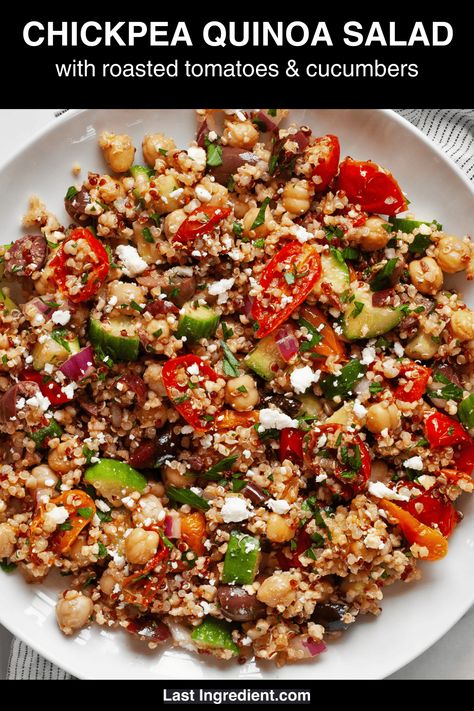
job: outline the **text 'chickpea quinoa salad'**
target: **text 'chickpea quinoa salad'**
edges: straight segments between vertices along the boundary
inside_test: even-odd
[[[106,628],[122,627],[154,648],[165,643],[228,660],[255,657],[283,663],[316,657],[362,613],[378,615],[385,585],[418,579],[418,560],[436,561],[448,553],[448,540],[462,516],[453,504],[462,492],[471,492],[474,463],[474,316],[457,292],[443,287],[444,275],[464,271],[470,280],[474,273],[473,249],[469,238],[449,235],[436,220],[420,221],[408,213],[408,200],[391,172],[364,156],[341,158],[338,136],[315,137],[307,126],[280,128],[288,111],[270,109],[254,111],[197,111],[198,135],[188,150],[177,149],[173,139],[160,133],[144,136],[140,164],[130,136],[103,133],[98,140],[110,172],[92,173],[66,191],[65,206],[70,220],[65,226],[34,196],[23,222],[28,234],[1,249],[0,332],[0,561],[4,572],[20,571],[28,582],[38,583],[54,568],[65,578],[57,609],[58,625],[67,636],[93,622]]]

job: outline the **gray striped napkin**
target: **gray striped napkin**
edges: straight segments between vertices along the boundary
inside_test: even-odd
[[[444,152],[467,174],[470,179],[474,181],[474,109],[400,109],[396,111],[428,136],[434,143],[438,143]],[[39,655],[29,647],[18,639],[14,639],[11,648],[7,674],[7,679],[54,680],[72,679],[73,677]],[[63,114],[65,110],[61,110],[57,115]]]

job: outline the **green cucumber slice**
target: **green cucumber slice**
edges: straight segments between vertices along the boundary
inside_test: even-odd
[[[89,337],[93,346],[98,347],[115,361],[133,361],[138,358],[140,342],[138,336],[133,334],[134,328],[134,320],[123,317],[104,322],[101,322],[95,319],[91,318],[89,325]],[[123,335],[124,330],[127,335]]]
[[[155,175],[155,170],[147,166],[139,165],[134,165],[130,168],[130,172],[135,181],[134,195],[138,198],[145,194],[149,188],[150,184],[150,178]]]
[[[219,323],[220,317],[214,310],[209,307],[201,305],[194,307],[191,302],[184,305],[178,324],[177,337],[181,338],[184,336],[191,341],[195,341],[204,338],[211,338],[215,333]]]
[[[275,376],[279,368],[284,366],[285,362],[275,341],[274,334],[270,334],[262,339],[258,344],[244,359],[244,364],[258,375],[268,381],[272,380]]]
[[[54,418],[52,418],[47,426],[41,428],[33,432],[29,433],[29,437],[34,441],[37,449],[41,449],[44,445],[47,440],[52,439],[56,437],[61,437],[63,430]]]
[[[390,218],[390,224],[393,225],[393,230],[400,231],[404,233],[410,233],[422,225],[430,225],[434,224],[438,230],[442,230],[442,225],[435,220],[429,221],[420,221],[411,219],[395,218]]]
[[[222,582],[232,584],[252,584],[257,572],[260,559],[260,541],[255,537],[236,531],[232,531],[230,536],[224,561],[224,565],[222,575]]]
[[[356,289],[353,293],[355,298],[345,304],[345,310],[342,321],[342,327],[344,336],[350,340],[365,339],[376,337],[386,333],[396,327],[400,322],[403,316],[401,311],[388,307],[376,307],[372,305],[372,293],[368,291],[360,289]]]
[[[131,493],[137,491],[141,493],[145,488],[147,484],[147,480],[142,474],[125,463],[116,460],[108,459],[100,459],[100,461],[94,464],[87,469],[84,476],[84,480],[95,488],[99,494],[114,504],[120,504],[122,499]]]
[[[32,363],[34,369],[38,371],[43,370],[44,366],[48,363],[56,365],[64,362],[72,355],[80,351],[80,344],[78,338],[70,339],[66,336],[58,341],[49,336],[43,343],[37,342],[32,351],[33,362]],[[67,344],[67,349],[63,344]]]
[[[343,259],[339,260],[333,253],[321,254],[321,276],[314,286],[313,291],[320,295],[321,291],[322,282],[330,284],[333,291],[337,294],[341,294],[349,287],[350,281],[349,270],[347,265]]]
[[[0,302],[3,303],[3,307],[2,311],[5,313],[10,313],[15,310],[18,311],[20,310],[16,304],[4,290],[0,288]],[[1,273],[0,276],[1,278]]]
[[[208,616],[199,626],[195,628],[191,635],[191,639],[196,642],[199,647],[215,649],[226,649],[232,651],[233,655],[238,655],[240,652],[239,648],[232,639],[232,628],[230,624],[224,621],[218,620]]]

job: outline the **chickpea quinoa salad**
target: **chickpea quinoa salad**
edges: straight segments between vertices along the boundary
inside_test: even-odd
[[[34,195],[23,221],[26,235],[0,249],[0,562],[2,570],[38,584],[55,569],[64,585],[57,606],[57,624],[69,636],[90,624],[123,629],[154,649],[169,644],[229,661],[254,657],[282,663],[316,658],[362,614],[378,615],[385,585],[419,579],[419,561],[435,561],[448,554],[448,539],[462,518],[455,499],[473,489],[474,449],[474,317],[459,293],[444,286],[445,276],[464,271],[468,280],[474,276],[473,248],[469,237],[449,234],[435,219],[421,220],[409,212],[409,202],[394,176],[372,156],[342,157],[338,136],[314,136],[308,127],[292,125],[287,109],[248,111],[197,110],[197,138],[186,151],[160,132],[143,137],[141,158],[129,136],[105,132],[98,139],[108,170],[79,179],[81,166],[74,166],[75,182],[65,193],[65,225]]]

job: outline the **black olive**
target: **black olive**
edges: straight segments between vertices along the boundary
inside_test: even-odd
[[[332,632],[343,631],[347,629],[349,625],[343,621],[343,617],[347,614],[348,608],[346,605],[338,603],[323,603],[316,606],[311,618],[312,621],[323,626],[327,632]]]
[[[269,395],[265,395],[262,400],[264,406],[268,406],[272,404],[283,412],[289,416],[294,418],[297,415],[301,408],[301,402],[293,398],[278,394],[273,394]]]

